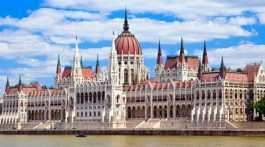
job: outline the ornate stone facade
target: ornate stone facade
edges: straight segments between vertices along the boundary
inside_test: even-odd
[[[21,129],[29,128],[33,129],[54,128],[80,128],[84,127],[113,128],[158,128],[163,126],[161,122],[165,123],[164,127],[176,126],[177,123],[184,124],[190,124],[190,128],[202,125],[207,122],[210,126],[215,123],[252,120],[256,114],[250,107],[251,103],[257,101],[265,95],[265,72],[260,64],[249,64],[241,71],[228,70],[225,66],[223,58],[219,70],[213,70],[209,67],[206,43],[204,43],[202,63],[198,56],[186,56],[184,52],[184,42],[181,38],[180,54],[176,56],[168,56],[164,64],[161,45],[159,41],[156,70],[156,76],[152,78],[148,76],[148,71],[144,64],[144,56],[139,42],[136,38],[129,30],[129,26],[126,11],[123,31],[116,39],[114,35],[110,52],[109,65],[106,71],[100,70],[98,59],[95,72],[93,72],[92,68],[83,66],[81,56],[79,52],[78,41],[76,37],[76,46],[72,66],[65,67],[62,72],[60,58],[58,55],[58,60],[55,79],[55,88],[49,88],[43,87],[36,83],[27,85],[23,84],[21,78],[16,86],[10,86],[8,78],[5,92],[2,98],[2,108],[0,118],[0,122],[1,126],[9,126]]]

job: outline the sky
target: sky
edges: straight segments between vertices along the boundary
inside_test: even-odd
[[[20,73],[24,83],[28,83],[38,81],[44,85],[53,86],[56,67],[57,54],[61,55],[61,62],[63,66],[71,65],[73,60],[75,36],[79,38],[79,45],[85,65],[95,67],[96,55],[98,52],[100,59],[100,63],[103,69],[106,69],[108,65],[108,54],[110,50],[113,30],[118,35],[122,30],[124,12],[125,6],[128,11],[130,30],[137,38],[140,41],[145,59],[145,64],[149,69],[150,73],[154,71],[155,61],[157,53],[158,40],[161,40],[164,62],[167,55],[178,55],[180,43],[180,38],[183,37],[185,45],[185,52],[189,55],[196,55],[201,57],[204,39],[207,43],[207,47],[210,65],[213,67],[219,67],[220,59],[223,55],[226,66],[232,68],[243,68],[246,64],[253,63],[262,63],[265,59],[265,0],[193,0],[191,1],[181,0],[111,0],[11,0],[1,1],[0,10],[0,89],[2,94],[8,76],[12,85],[16,84]]]

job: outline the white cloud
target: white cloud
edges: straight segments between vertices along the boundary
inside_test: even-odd
[[[82,41],[93,41],[95,42],[103,40],[111,40],[112,34],[111,36],[112,31],[120,32],[122,27],[123,19],[118,18],[110,19],[106,19],[104,16],[81,11],[77,11],[58,10],[50,8],[42,8],[32,13],[31,15],[20,20],[7,17],[0,20],[0,25],[8,25],[17,27],[21,29],[29,31],[33,33],[39,33],[43,35],[42,37],[46,38],[55,43],[60,44],[67,44],[72,43],[74,36],[78,35]],[[227,20],[226,18],[222,17],[218,19],[207,20],[203,19],[194,20],[190,20],[182,22],[176,21],[170,22],[152,19],[150,18],[133,18],[129,20],[132,32],[138,37],[141,42],[152,42],[160,37],[167,43],[174,43],[182,36],[189,42],[200,42],[204,40],[220,39],[224,39],[235,36],[249,36],[255,34],[242,28],[242,25],[247,25],[255,23],[256,20],[253,18],[240,16],[238,17],[233,17]],[[82,19],[84,18],[92,18],[90,19]],[[102,16],[102,19],[99,18]]]
[[[155,0],[149,1],[135,0],[132,1],[126,1],[127,6],[132,13],[142,13],[147,12],[158,13],[168,15],[174,15],[186,19],[198,19],[198,17],[222,16],[241,15],[244,11],[264,12],[265,0],[239,0],[235,1],[221,0],[217,1],[211,0],[194,0],[190,1],[176,0]],[[46,5],[53,7],[78,9],[98,11],[102,13],[109,13],[116,10],[120,10],[124,8],[125,2],[120,0],[88,0],[90,1],[84,0],[46,0]]]
[[[265,12],[263,13],[259,13],[258,15],[260,23],[265,24]]]
[[[259,63],[261,62],[265,63],[264,54],[265,56],[265,45],[257,45],[250,43],[246,43],[248,44],[243,44],[226,48],[208,49],[208,55],[210,64],[217,67],[219,66],[221,59],[222,55],[224,57],[224,61],[226,66],[228,67],[235,68],[242,68],[247,64],[257,62],[255,63]],[[201,51],[196,51],[195,50],[196,54],[200,55],[202,54]]]

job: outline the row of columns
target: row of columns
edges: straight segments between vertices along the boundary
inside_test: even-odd
[[[155,106],[150,107],[152,106],[128,106],[126,112],[127,110],[127,119],[130,119],[139,118],[147,120],[148,119],[153,119],[157,118],[164,119],[174,118],[181,117],[189,117],[191,113],[191,109],[192,109],[191,105],[179,105],[175,106],[171,105],[153,105]]]
[[[52,110],[51,109],[50,114],[48,110],[32,110],[28,111],[28,121],[39,121],[56,120],[61,120],[63,121],[65,117],[65,110],[58,109],[56,110]]]

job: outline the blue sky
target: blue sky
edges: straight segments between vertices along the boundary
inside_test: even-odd
[[[203,41],[206,40],[209,54],[209,58],[211,66],[215,67],[219,65],[221,56],[224,56],[226,65],[232,68],[244,67],[246,63],[263,62],[265,58],[265,0],[239,0],[235,1],[227,0],[194,0],[189,2],[182,0],[154,0],[150,1],[136,0],[126,2],[123,0],[33,0],[27,1],[15,0],[1,1],[0,10],[0,89],[2,91],[5,84],[6,76],[10,78],[12,84],[16,84],[18,80],[18,75],[22,73],[24,82],[38,81],[43,84],[49,85],[53,85],[57,54],[61,55],[62,63],[64,66],[71,65],[74,52],[73,48],[74,40],[74,36],[78,35],[80,42],[80,46],[85,65],[90,66],[94,66],[97,52],[100,55],[101,65],[103,69],[107,68],[108,51],[110,50],[112,35],[112,30],[119,34],[122,29],[125,3],[129,12],[129,22],[131,32],[136,35],[141,44],[145,58],[145,63],[151,72],[153,72],[157,50],[157,43],[159,38],[161,39],[164,58],[168,55],[176,55],[179,50],[179,41],[182,36],[184,38],[186,54],[201,56]]]

